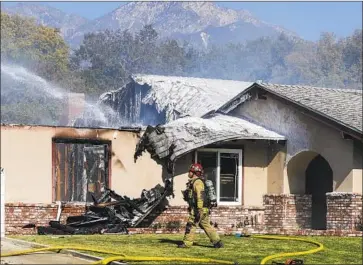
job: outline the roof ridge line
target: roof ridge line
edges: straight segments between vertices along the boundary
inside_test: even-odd
[[[289,84],[282,84],[266,82],[257,82],[255,83],[263,86],[265,85],[269,86],[273,86],[286,87],[286,88],[290,87],[305,88],[309,88],[323,90],[329,90],[343,92],[352,92],[362,94],[363,92],[363,90],[359,89],[345,88],[337,88],[323,87],[307,85],[299,84],[287,85]]]

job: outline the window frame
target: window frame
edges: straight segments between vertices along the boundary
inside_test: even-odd
[[[104,158],[108,160],[108,188],[112,189],[111,184],[112,186],[112,141],[108,140],[91,139],[83,138],[69,138],[57,137],[53,137],[52,140],[52,203],[58,202],[56,192],[57,188],[56,179],[56,154],[57,150],[56,145],[57,143],[70,144],[82,144],[103,145],[107,145],[108,149],[108,156]],[[88,204],[88,202],[78,201],[61,201],[61,202],[72,205],[81,205]]]
[[[216,189],[217,201],[218,205],[223,206],[242,206],[243,204],[243,149],[234,149],[214,148],[200,148],[194,151],[194,158],[195,164],[198,160],[198,152],[212,152],[217,153],[217,171],[216,182],[217,184],[215,188]],[[220,154],[222,153],[234,153],[239,155],[238,176],[238,197],[237,201],[233,202],[221,202],[220,199]]]

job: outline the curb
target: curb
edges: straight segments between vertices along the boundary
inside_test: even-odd
[[[44,248],[51,247],[51,246],[27,241],[23,240],[5,237],[0,240],[9,241],[15,244],[15,245],[19,245],[31,248]],[[89,261],[93,261],[95,262],[103,259],[103,258],[87,254],[81,253],[76,251],[70,250],[64,249],[66,250],[61,250],[62,253],[71,255],[71,256],[75,257]],[[108,264],[115,265],[128,265],[127,263],[117,262],[118,261],[114,261]]]

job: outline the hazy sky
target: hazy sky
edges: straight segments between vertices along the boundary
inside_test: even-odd
[[[351,34],[357,28],[362,28],[362,2],[217,2],[218,5],[235,9],[245,9],[249,11],[258,18],[269,23],[282,26],[290,30],[294,31],[302,37],[309,40],[317,40],[323,30],[333,32],[339,37],[343,37]],[[74,13],[90,19],[96,18],[105,14],[128,2],[41,2],[47,4],[69,13]],[[4,5],[12,5],[18,2],[8,2]]]

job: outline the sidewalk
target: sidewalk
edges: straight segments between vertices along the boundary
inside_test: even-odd
[[[41,253],[28,254],[19,256],[7,257],[1,258],[1,264],[88,264],[92,263],[88,260],[83,259],[67,254],[51,252],[39,252]],[[29,249],[29,248],[20,245],[16,243],[10,239],[1,239],[1,254]]]

